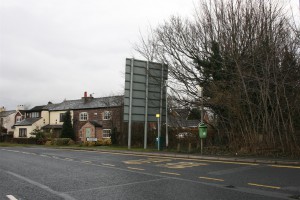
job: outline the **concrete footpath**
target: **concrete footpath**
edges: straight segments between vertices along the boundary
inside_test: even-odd
[[[161,152],[156,151],[150,152],[145,152],[130,150],[110,150],[106,149],[88,148],[71,148],[69,149],[97,151],[115,153],[119,153],[131,155],[139,155],[152,156],[167,157],[176,158],[191,159],[212,160],[216,161],[233,162],[237,162],[254,163],[263,164],[284,165],[299,166],[300,169],[300,159],[295,159],[273,158],[259,157],[249,156],[245,156],[243,157],[239,156],[235,156],[207,155],[192,154],[184,153],[177,153],[161,151]]]

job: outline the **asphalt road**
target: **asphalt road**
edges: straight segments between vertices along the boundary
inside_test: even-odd
[[[192,159],[185,159],[118,153],[109,152],[69,150],[42,148],[0,147],[0,199],[20,200],[49,199],[85,200],[106,199],[112,200],[117,199],[139,200],[146,199],[161,199],[165,200],[184,199],[190,200],[197,199],[205,200],[226,199],[234,200],[247,199],[263,200],[274,199],[300,199],[300,166],[290,166],[235,162]]]

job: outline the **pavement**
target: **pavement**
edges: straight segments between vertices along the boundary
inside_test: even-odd
[[[217,156],[209,155],[200,155],[196,154],[180,153],[161,151],[160,152],[156,151],[151,152],[151,151],[144,152],[138,151],[133,150],[135,149],[125,150],[111,150],[107,149],[89,148],[75,148],[73,147],[69,149],[77,149],[95,151],[108,152],[117,153],[121,153],[130,155],[134,154],[135,155],[141,155],[156,156],[163,157],[180,158],[191,159],[212,160],[217,161],[238,162],[255,163],[264,164],[283,165],[300,166],[300,160],[298,159],[275,158],[258,157],[252,156],[242,156],[244,157],[238,156],[227,156],[215,155]]]

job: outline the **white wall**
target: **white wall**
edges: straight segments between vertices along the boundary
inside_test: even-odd
[[[64,123],[62,122],[60,122],[60,115],[61,113],[65,113],[68,111],[51,111],[50,114],[50,120],[49,124],[54,125],[56,124],[61,125]],[[72,120],[73,118],[73,111],[70,111],[71,115]],[[73,119],[72,122],[73,124]]]
[[[14,132],[14,138],[19,138],[19,129],[22,128],[26,128],[27,130],[27,138],[34,137],[36,136],[32,135],[31,134],[33,130],[38,128],[39,130],[43,125],[44,127],[43,119],[41,119],[39,120],[31,125],[32,126],[16,126]]]

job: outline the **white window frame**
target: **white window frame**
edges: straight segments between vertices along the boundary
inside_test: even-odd
[[[111,130],[112,129],[103,129],[102,134],[102,138],[110,138]],[[107,135],[108,133],[108,137]]]
[[[111,111],[104,111],[103,114],[103,120],[110,120],[111,118]]]
[[[31,118],[39,118],[40,116],[39,112],[31,112],[30,117]]]
[[[79,115],[79,120],[82,121],[87,121],[88,119],[88,113],[86,112],[81,112]]]

